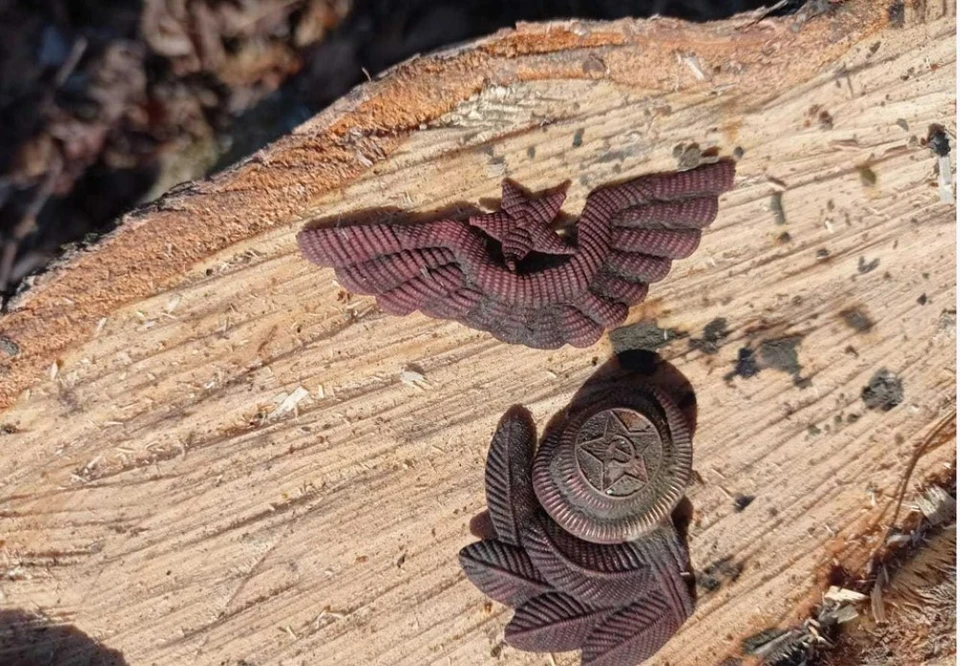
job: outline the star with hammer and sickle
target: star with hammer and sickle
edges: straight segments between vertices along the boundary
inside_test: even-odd
[[[565,192],[558,191],[537,199],[529,198],[517,185],[505,179],[502,186],[501,211],[473,216],[468,219],[470,225],[480,229],[489,236],[500,241],[505,264],[512,271],[516,271],[516,264],[531,252],[559,255],[575,254],[577,249],[563,241],[551,224],[557,215],[565,198]]]
[[[632,433],[615,414],[608,414],[602,435],[592,440],[588,440],[580,444],[581,450],[598,461],[601,466],[601,489],[604,493],[625,475],[644,483],[649,480],[648,472],[643,460],[643,454],[650,442],[651,433],[643,436],[647,429]]]

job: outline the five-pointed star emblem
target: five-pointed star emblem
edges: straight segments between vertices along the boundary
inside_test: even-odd
[[[581,443],[580,449],[601,463],[601,490],[606,491],[624,476],[629,476],[641,482],[648,482],[649,476],[642,456],[648,444],[645,437],[637,438],[638,433],[629,431],[615,414],[608,414],[603,433],[600,437]]]
[[[563,241],[556,233],[551,224],[557,215],[565,198],[564,191],[558,191],[538,199],[529,198],[519,187],[505,179],[502,188],[501,211],[469,217],[469,224],[478,228],[501,243],[505,263],[511,271],[516,270],[516,264],[531,252],[561,255],[575,254],[576,249]]]

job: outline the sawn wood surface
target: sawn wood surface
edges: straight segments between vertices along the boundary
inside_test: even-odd
[[[698,395],[690,556],[703,578],[696,613],[655,659],[656,663],[708,665],[738,654],[743,636],[805,619],[836,564],[858,572],[879,540],[913,451],[955,403],[955,205],[938,184],[937,157],[923,144],[932,123],[956,137],[955,3],[848,1],[777,20],[752,15],[700,26],[665,19],[525,25],[444,53],[413,59],[360,88],[280,141],[212,180],[188,184],[126,217],[116,232],[40,277],[0,320],[0,446],[0,608],[25,609],[77,627],[135,664],[549,664],[550,656],[519,653],[501,643],[508,610],[485,600],[460,573],[455,554],[472,539],[466,523],[483,505],[483,460],[495,424],[510,404],[527,404],[541,426],[613,352],[607,337],[592,348],[547,352],[506,345],[455,323],[381,315],[372,298],[342,293],[330,270],[309,265],[296,251],[295,233],[309,220],[389,207],[421,211],[496,201],[505,175],[536,191],[571,180],[565,212],[575,215],[593,186],[679,166],[704,150],[739,157],[737,180],[695,256],[682,260],[631,315],[633,342],[652,345],[687,377]],[[951,474],[956,449],[949,437],[928,444],[910,483]],[[902,382],[903,399],[889,411],[867,409],[861,391],[882,368]],[[722,318],[727,335],[714,348],[699,343],[707,325]],[[737,358],[753,352],[760,371],[735,374]],[[737,511],[737,495],[755,498]]]

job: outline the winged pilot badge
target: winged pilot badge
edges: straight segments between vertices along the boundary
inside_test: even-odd
[[[540,198],[529,198],[514,183],[504,180],[501,210],[460,220],[446,219],[421,223],[388,222],[307,228],[298,234],[299,248],[312,263],[333,267],[341,284],[352,292],[376,296],[379,305],[387,314],[404,315],[419,311],[434,318],[449,319],[489,333],[504,342],[551,350],[567,344],[580,348],[594,344],[607,329],[623,323],[630,307],[645,300],[649,284],[665,278],[674,260],[689,257],[698,247],[702,230],[714,221],[718,211],[718,196],[733,187],[734,162],[725,160],[687,171],[647,175],[616,185],[597,188],[589,194],[576,226],[575,243],[556,234],[553,224],[566,195],[557,191]]]

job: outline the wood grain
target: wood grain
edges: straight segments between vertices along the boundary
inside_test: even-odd
[[[674,146],[694,142],[728,156],[741,148],[737,182],[695,256],[676,265],[629,321],[655,321],[670,340],[658,350],[689,378],[700,400],[694,464],[702,480],[688,494],[696,510],[689,546],[698,570],[726,557],[743,572],[700,596],[697,613],[657,657],[672,664],[712,664],[738,651],[741,636],[804,616],[835,558],[853,571],[877,544],[879,512],[891,502],[914,447],[955,402],[955,205],[940,201],[933,153],[919,143],[934,122],[955,136],[955,4],[909,3],[902,20],[883,3],[850,0],[819,15],[692,25],[665,20],[525,25],[450,52],[409,61],[348,96],[282,140],[213,180],[188,185],[127,217],[114,235],[39,279],[0,324],[6,347],[20,352],[2,359],[0,486],[0,606],[43,611],[122,651],[129,664],[546,664],[546,656],[523,654],[501,645],[507,609],[489,605],[461,574],[455,554],[471,540],[466,523],[483,505],[483,459],[498,418],[510,404],[525,403],[541,426],[612,353],[606,338],[591,349],[546,352],[505,345],[457,324],[381,315],[370,298],[342,294],[329,270],[316,269],[297,255],[294,236],[305,221],[375,207],[427,210],[497,198],[504,175],[536,190],[572,180],[564,211],[575,214],[589,189],[609,181],[677,167]],[[888,412],[866,409],[860,391],[882,367],[902,380],[904,401]],[[916,466],[915,479],[950,473],[956,457],[952,440],[932,444]],[[768,364],[756,376],[725,379],[745,346]],[[730,332],[713,355],[690,343],[719,317]],[[742,512],[733,508],[737,493],[756,497]]]

